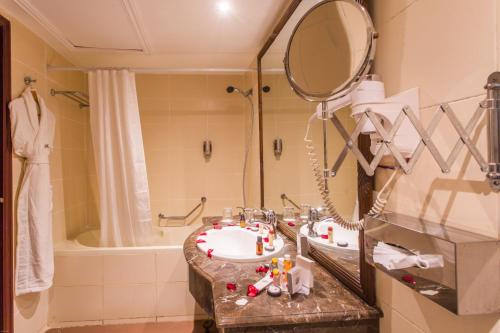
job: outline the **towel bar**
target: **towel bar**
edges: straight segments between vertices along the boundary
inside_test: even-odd
[[[161,213],[158,214],[159,222],[160,220],[159,224],[161,227],[174,226],[185,226],[186,224],[186,220],[199,208],[206,203],[207,200],[206,197],[202,197],[199,202],[189,213],[184,216],[166,216],[165,214]],[[169,223],[169,221],[175,221],[178,223],[172,222],[174,223]],[[161,222],[165,219],[165,223]]]

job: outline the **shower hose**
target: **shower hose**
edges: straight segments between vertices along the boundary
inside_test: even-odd
[[[309,137],[310,126],[315,114],[310,119],[307,126],[306,134],[304,138],[305,146],[308,155],[315,181],[317,185],[324,205],[333,219],[334,222],[347,229],[352,230],[361,230],[364,226],[364,220],[362,219],[358,221],[353,220],[353,221],[346,219],[339,214],[329,196],[329,193],[325,185],[323,169],[318,158],[313,144],[313,140]],[[390,185],[395,178],[399,170],[397,167],[391,175],[383,187],[379,192],[375,201],[368,214],[371,216],[377,216],[382,213],[388,200]]]
[[[253,102],[250,96],[247,96],[246,97],[250,104],[251,110],[251,114],[250,127],[249,132],[246,137],[246,143],[244,155],[243,171],[242,182],[243,207],[247,207],[246,196],[246,180],[245,182],[246,176],[248,159],[253,137],[254,117],[254,109]]]

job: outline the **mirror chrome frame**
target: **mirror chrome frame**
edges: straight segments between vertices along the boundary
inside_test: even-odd
[[[353,0],[324,0],[308,10],[298,22],[294,28],[287,45],[284,61],[285,72],[288,80],[295,93],[305,100],[313,102],[322,102],[335,100],[344,97],[357,87],[361,83],[362,79],[369,71],[374,60],[376,47],[376,41],[378,35],[374,28],[372,20],[365,7]],[[295,35],[302,22],[307,18],[309,14],[319,7],[332,2],[342,2],[349,3],[360,10],[367,26],[367,38],[364,56],[364,61],[355,69],[355,73],[339,87],[325,94],[319,94],[309,93],[300,87],[294,78],[290,70],[289,58],[291,45]]]

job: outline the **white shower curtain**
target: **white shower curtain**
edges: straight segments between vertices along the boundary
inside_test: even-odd
[[[97,178],[99,193],[99,213],[101,229],[101,246],[129,246],[144,245],[148,243],[152,233],[150,202],[144,151],[137,98],[135,79],[135,75],[127,70],[96,70],[89,73],[90,123],[97,174]]]

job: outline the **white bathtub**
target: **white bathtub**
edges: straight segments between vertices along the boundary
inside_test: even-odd
[[[136,322],[190,320],[207,317],[189,294],[188,281],[188,267],[184,259],[183,248],[184,239],[200,226],[193,226],[160,228],[156,229],[153,245],[136,247],[99,247],[99,230],[88,230],[73,239],[55,245],[55,267],[54,286],[52,292],[50,320],[53,327]]]

